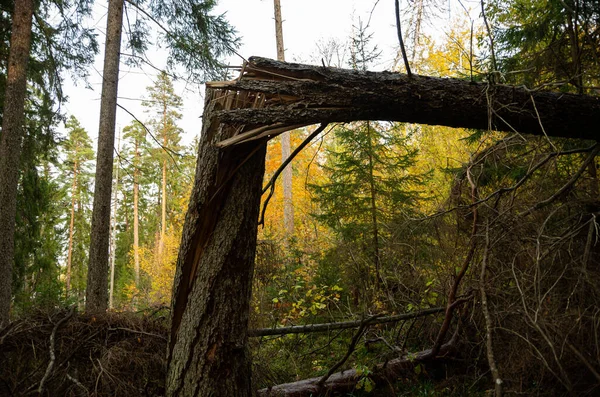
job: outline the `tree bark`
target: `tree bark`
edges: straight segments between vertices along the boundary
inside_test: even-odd
[[[102,90],[95,184],[91,231],[88,272],[86,294],[86,312],[101,312],[106,310],[108,301],[108,252],[110,228],[112,177],[114,156],[115,126],[120,52],[123,9],[123,0],[109,0]]]
[[[365,72],[280,62],[253,56],[244,69],[245,77],[234,82],[211,83],[211,87],[243,91],[260,92],[272,97],[271,106],[255,109],[238,109],[219,112],[219,117],[223,123],[232,123],[279,126],[353,121],[360,120],[383,120],[488,130],[488,120],[495,130],[537,135],[546,134],[550,136],[597,140],[597,129],[590,127],[600,125],[600,97],[529,90],[522,87],[477,83],[451,78],[439,78],[414,75],[410,78],[404,74],[388,72]],[[492,105],[491,120],[488,119],[488,96]],[[536,115],[536,108],[540,115],[540,120]]]
[[[116,216],[118,209],[119,174],[120,165],[120,161],[116,161],[115,184],[113,200],[114,209],[112,215],[112,230],[110,238],[110,274],[109,297],[109,308],[114,309],[114,302],[113,298],[114,294],[115,272],[116,252],[116,229],[117,223]],[[119,132],[117,147],[117,153],[120,153],[121,147],[121,132]]]
[[[288,239],[294,234],[294,217],[293,194],[293,168],[291,164],[284,168],[282,178],[283,189],[284,229]],[[277,52],[277,57],[278,61],[285,62],[285,52],[283,38],[281,7],[280,0],[274,0],[274,9],[275,25]],[[291,150],[291,142],[290,131],[285,131],[281,137],[281,142],[282,164],[290,156]]]
[[[2,130],[0,134],[0,328],[8,324],[12,294],[12,270],[14,263],[14,240],[16,209],[16,200],[19,175],[19,167],[24,131],[24,108],[26,92],[27,74],[27,68],[31,44],[32,17],[34,8],[33,0],[20,0],[15,2],[7,74]]]
[[[251,396],[251,368],[249,355],[246,348],[249,307],[256,245],[258,216],[266,147],[263,142],[241,145],[228,149],[217,149],[215,143],[231,134],[236,129],[224,128],[213,116],[214,108],[221,106],[207,89],[203,120],[204,124],[200,142],[194,189],[191,196],[181,241],[174,283],[171,332],[168,353],[167,396]]]

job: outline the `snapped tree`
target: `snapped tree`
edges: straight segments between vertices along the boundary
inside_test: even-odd
[[[528,90],[524,88],[472,82],[455,79],[444,79],[384,72],[378,73],[290,64],[255,57],[242,67],[242,76],[234,82],[215,82],[207,84],[203,132],[200,144],[195,183],[187,214],[176,270],[168,360],[167,396],[209,395],[222,396],[248,396],[252,393],[249,379],[250,363],[246,348],[250,293],[253,271],[260,186],[263,174],[265,141],[291,128],[308,124],[365,120],[385,120],[503,131],[518,131],[525,134],[563,136],[593,140],[596,135],[584,126],[600,123],[600,98]]]

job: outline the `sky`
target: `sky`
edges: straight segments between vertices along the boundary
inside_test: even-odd
[[[388,0],[281,0],[286,61],[321,64],[316,45],[333,39],[341,43],[347,42],[359,20],[365,25],[369,20],[374,42],[382,53],[380,60],[372,66],[374,70],[389,70],[393,67],[397,49],[397,37],[395,28],[394,1]],[[220,0],[215,12],[225,14],[231,25],[235,27],[242,39],[242,44],[236,54],[225,61],[230,65],[240,66],[243,61],[240,56],[246,58],[254,55],[272,58],[276,58],[275,32],[272,0]],[[84,82],[73,82],[69,76],[65,78],[65,92],[70,100],[62,107],[68,116],[73,115],[78,119],[96,144],[99,121],[101,78],[107,1],[99,1],[95,7],[93,20],[89,24],[97,29],[101,51],[90,71],[87,87]],[[146,96],[146,88],[153,84],[157,71],[149,67],[133,68],[122,63],[119,80],[119,103],[143,122],[148,117],[140,103]],[[183,142],[188,144],[201,131],[202,95],[204,88],[178,80],[175,84],[175,92],[183,98],[182,118],[179,124],[184,131]],[[147,54],[155,65],[162,67],[166,64],[166,52],[152,50]],[[117,131],[130,123],[132,118],[127,112],[117,109]],[[446,14],[451,3],[447,3],[439,19],[427,28],[435,31],[437,26],[441,30],[449,18]],[[128,52],[123,46],[122,52]]]

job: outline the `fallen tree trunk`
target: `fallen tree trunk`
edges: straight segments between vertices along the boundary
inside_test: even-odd
[[[523,87],[477,83],[459,79],[430,77],[387,72],[368,72],[286,63],[253,56],[243,69],[241,78],[232,82],[212,82],[207,87],[238,91],[245,91],[265,94],[265,103],[261,108],[227,110],[218,113],[219,120],[229,124],[253,124],[271,127],[275,135],[287,125],[303,125],[361,120],[381,120],[416,123],[454,127],[515,132],[527,134],[597,140],[598,135],[595,126],[600,125],[600,97],[530,90]]]
[[[256,394],[261,397],[305,397],[323,395],[328,395],[333,392],[338,393],[351,392],[356,389],[356,386],[362,375],[359,375],[355,369],[351,369],[345,371],[334,373],[329,377],[322,387],[319,386],[320,377],[312,378],[290,383],[283,384],[259,390]],[[396,359],[391,360],[386,363],[378,364],[369,376],[370,380],[377,385],[389,384],[389,382],[393,382],[408,371],[413,372],[416,365],[426,360],[430,360],[431,350],[429,349],[416,353],[408,354]],[[456,339],[456,335],[448,343],[443,345],[440,349],[439,354],[445,356],[455,351]]]
[[[424,310],[412,313],[408,313],[390,316],[380,317],[374,317],[361,320],[342,322],[314,324],[275,328],[265,328],[250,330],[248,332],[248,337],[255,337],[304,333],[322,332],[326,332],[334,330],[358,328],[368,319],[370,325],[382,324],[407,320],[442,312],[447,308],[439,307]]]

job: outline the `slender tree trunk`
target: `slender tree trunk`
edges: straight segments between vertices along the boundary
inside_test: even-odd
[[[70,293],[71,285],[72,261],[74,226],[75,212],[76,196],[77,184],[78,164],[75,160],[73,170],[72,193],[71,208],[71,214],[69,230],[69,241],[68,250],[67,265],[65,287],[66,285],[66,296],[68,299]]]
[[[166,189],[167,167],[167,161],[166,156],[163,160],[162,169],[162,179],[161,192],[162,196],[161,201],[161,229],[159,245],[158,250],[159,255],[158,255],[160,263],[162,264],[162,260],[164,249],[166,230]],[[167,136],[167,106],[166,101],[163,104],[163,113],[162,117],[163,125],[163,152],[167,146],[168,139]]]
[[[292,177],[293,168],[291,164],[284,169],[282,174],[284,207],[284,226],[285,232],[288,238],[292,236],[294,232],[294,212],[292,186]],[[277,59],[280,61],[285,61],[285,53],[283,39],[281,7],[280,0],[274,0],[274,8],[276,33]],[[291,142],[290,131],[282,133],[281,139],[282,163],[291,155]]]
[[[123,0],[109,0],[106,36],[105,53],[98,143],[95,186],[92,220],[86,296],[86,311],[91,312],[100,312],[106,310],[108,301],[108,254],[110,227],[111,198],[116,109],[122,24],[123,8]]]
[[[133,185],[134,191],[134,241],[133,245],[134,247],[134,263],[135,281],[135,285],[139,288],[140,263],[139,252],[139,215],[138,211],[139,193],[139,153],[138,151],[139,143],[137,139],[135,141],[135,155],[134,176],[133,174],[134,181]]]
[[[214,144],[236,129],[229,128],[220,129],[218,119],[213,116],[216,99],[207,91],[203,120],[204,124],[200,142],[194,189],[191,196],[181,241],[174,284],[171,330],[168,355],[167,396],[179,396],[248,397],[252,395],[250,358],[246,346],[252,279],[253,275],[262,179],[264,175],[265,153],[264,142],[240,145],[230,149],[218,149]]]
[[[116,166],[115,185],[113,202],[114,204],[114,209],[112,215],[112,231],[110,239],[110,275],[109,298],[109,308],[113,308],[114,283],[115,275],[116,246],[116,216],[118,209],[118,201],[119,179],[119,175],[120,161],[117,161]],[[120,153],[121,132],[119,132],[117,147],[117,152]]]
[[[376,277],[375,286],[376,284],[376,291],[379,290],[381,278],[380,269],[379,240],[379,233],[376,198],[377,194],[375,183],[373,156],[373,150],[371,130],[371,123],[367,122],[368,145],[369,173],[371,214],[372,224],[373,240],[372,238],[373,259],[375,267]]]
[[[15,0],[5,94],[5,98],[2,128],[0,135],[0,328],[8,323],[12,294],[12,269],[14,262],[14,241],[17,187],[19,176],[19,166],[24,129],[24,108],[26,92],[27,68],[31,42],[32,17],[34,8],[33,0]]]

